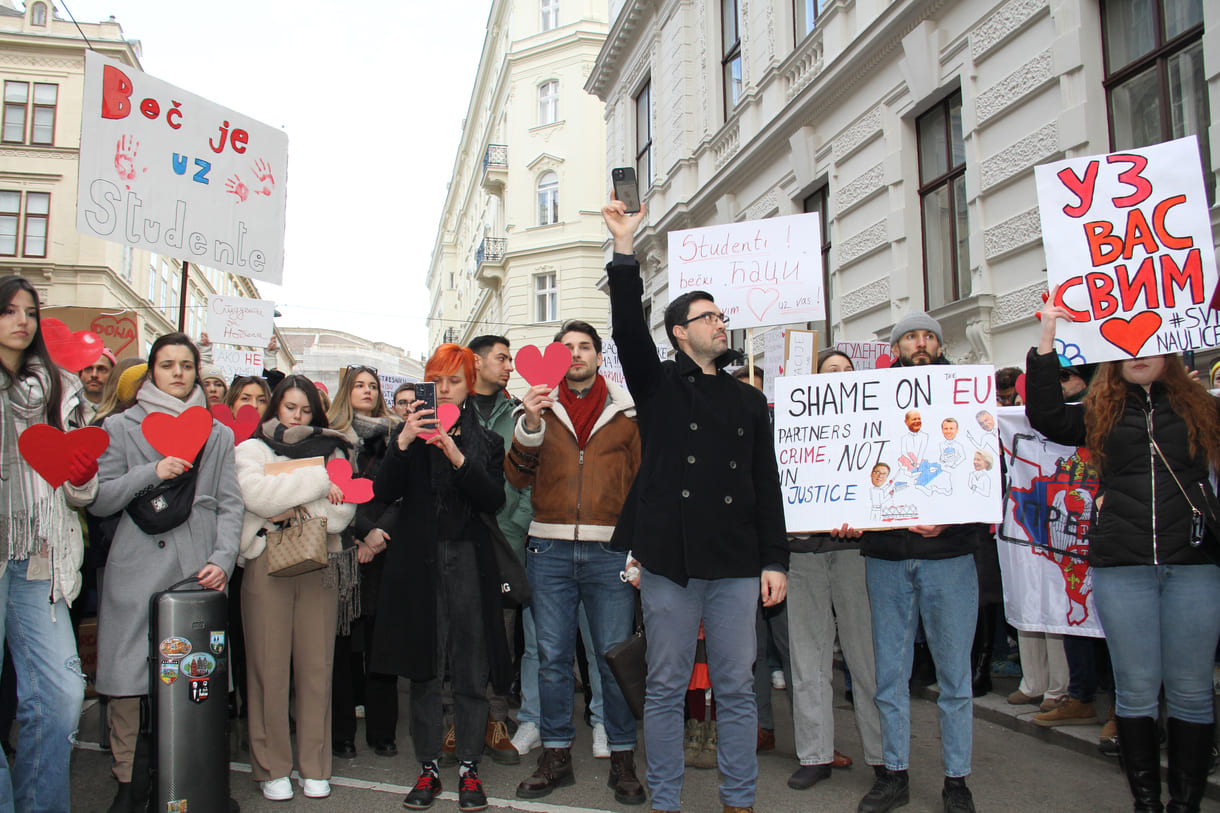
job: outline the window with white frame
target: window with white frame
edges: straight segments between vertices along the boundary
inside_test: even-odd
[[[46,257],[49,219],[49,192],[23,192],[16,190],[0,190],[0,256]]]
[[[653,175],[652,170],[652,150],[651,113],[652,107],[650,79],[643,86],[635,98],[636,134],[636,166],[637,180],[641,194],[650,189]]]
[[[558,26],[559,0],[541,0],[540,6],[541,10],[541,30],[544,32],[552,30]]]
[[[559,120],[559,80],[548,80],[540,85],[538,91],[539,107],[538,122],[539,126],[553,124]]]
[[[537,187],[538,210],[539,212],[538,225],[551,225],[559,222],[559,186],[557,174],[551,170],[540,175]]]
[[[807,323],[808,328],[820,331],[820,341],[822,346],[827,347],[833,346],[831,314],[830,261],[830,232],[828,224],[828,187],[824,186],[804,198],[803,212],[818,212],[821,235],[821,249],[824,310],[824,321]]]
[[[41,27],[46,25],[47,21],[47,9],[45,3],[36,3],[32,6],[31,13],[31,24]]]
[[[558,319],[556,274],[552,273],[536,274],[534,278],[535,283],[534,287],[535,297],[534,322],[540,322],[556,321]]]
[[[0,141],[7,143],[25,143],[48,146],[54,144],[55,127],[58,93],[58,85],[51,83],[31,83],[26,82],[4,81],[4,94],[3,122],[0,128]]]
[[[931,310],[971,295],[970,266],[965,175],[966,159],[962,130],[962,98],[959,90],[943,100],[917,119],[917,130],[925,287],[925,310]]]
[[[742,62],[738,0],[721,0],[723,98],[724,106],[724,114],[726,119],[739,103],[742,89]]]
[[[806,36],[812,32],[821,13],[827,4],[828,0],[793,0],[795,44],[799,44]]]

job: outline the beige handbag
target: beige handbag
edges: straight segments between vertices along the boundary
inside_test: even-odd
[[[312,516],[302,506],[294,508],[295,515],[283,529],[267,531],[266,555],[269,575],[284,577],[294,576],[324,568],[328,566],[327,543],[327,518],[320,516]]]

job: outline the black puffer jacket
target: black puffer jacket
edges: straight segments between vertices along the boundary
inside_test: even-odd
[[[1137,385],[1129,384],[1125,410],[1106,441],[1104,462],[1100,472],[1097,502],[1101,506],[1090,531],[1090,563],[1096,567],[1161,564],[1210,564],[1210,560],[1190,543],[1191,507],[1150,442],[1149,429],[1182,485],[1190,492],[1210,474],[1206,454],[1190,455],[1186,422],[1172,410],[1166,389],[1157,381],[1148,391]],[[1087,437],[1082,404],[1065,404],[1058,378],[1059,362],[1055,353],[1040,355],[1032,348],[1027,357],[1027,417],[1035,429],[1059,444],[1083,446]]]

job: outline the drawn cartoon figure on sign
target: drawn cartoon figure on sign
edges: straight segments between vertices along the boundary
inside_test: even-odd
[[[990,452],[980,449],[975,452],[973,459],[974,471],[970,474],[969,487],[971,491],[986,497],[991,495],[991,482],[988,474],[994,465],[994,459]]]
[[[976,415],[976,420],[981,431],[977,434],[973,431],[968,431],[968,435],[972,444],[977,448],[982,449],[995,448],[999,445],[994,414],[987,410],[980,410]]]
[[[888,478],[891,470],[888,464],[879,461],[873,467],[870,473],[870,492],[871,510],[870,517],[878,521],[882,520],[884,512],[893,505],[895,490],[894,482]]]
[[[899,443],[900,456],[899,461],[909,471],[913,472],[924,459],[924,455],[928,442],[928,435],[922,431],[922,417],[919,411],[912,409],[905,414],[904,419],[908,432],[901,439]]]
[[[959,429],[958,421],[951,416],[942,420],[941,429],[944,440],[940,445],[939,461],[942,467],[950,470],[955,469],[965,461],[965,450],[963,444],[957,437]]]

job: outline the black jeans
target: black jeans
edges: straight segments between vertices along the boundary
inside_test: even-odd
[[[352,627],[351,636],[337,636],[334,657],[334,672],[332,688],[332,737],[334,741],[354,740],[357,728],[355,707],[362,703],[365,707],[366,742],[371,746],[395,741],[398,717],[397,676],[368,672],[364,661],[371,648],[376,616],[363,616]],[[358,697],[357,679],[363,682],[362,699]]]

